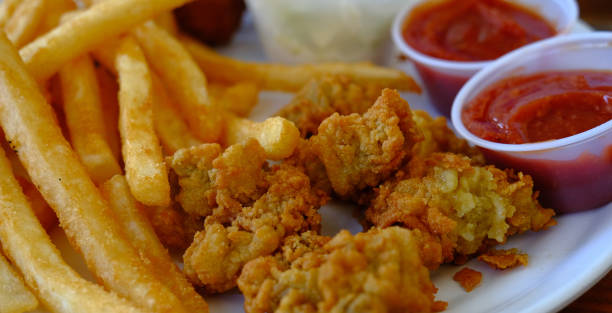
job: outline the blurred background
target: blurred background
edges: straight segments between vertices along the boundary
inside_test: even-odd
[[[612,30],[612,0],[578,0],[580,7],[580,11],[581,18],[592,26],[597,29],[606,30]]]

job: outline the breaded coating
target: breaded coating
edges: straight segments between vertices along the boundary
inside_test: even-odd
[[[205,229],[197,233],[192,243],[183,256],[185,273],[194,284],[201,286],[209,293],[222,292],[233,288],[244,264],[253,259],[274,253],[279,247],[284,237],[310,230],[319,231],[321,218],[317,210],[328,198],[313,190],[307,176],[297,168],[286,164],[277,165],[270,168],[258,155],[257,148],[261,149],[257,141],[253,140],[243,144],[234,145],[213,161],[213,168],[209,172],[213,182],[217,206],[205,221]]]
[[[360,233],[354,236],[344,230],[331,239],[319,236],[292,237],[286,245],[291,247],[284,250],[282,255],[257,258],[246,265],[238,281],[238,285],[245,298],[245,312],[250,313],[287,313],[344,312],[348,313],[431,312],[439,305],[433,300],[436,289],[430,280],[427,268],[422,264],[416,249],[416,243],[409,230],[396,227],[392,227],[382,230],[374,228],[366,233]],[[284,259],[288,254],[293,260]]]
[[[473,164],[478,165],[485,165],[484,157],[478,148],[470,146],[466,140],[458,138],[452,130],[448,127],[446,118],[441,116],[434,119],[427,112],[420,110],[415,110],[413,113],[413,118],[418,128],[421,132],[423,136],[423,140],[417,143],[413,148],[413,155],[421,157],[425,157],[435,152],[448,152],[465,155],[471,158]]]
[[[173,156],[168,158],[167,162],[178,178],[178,183],[180,190],[178,194],[175,198],[181,205],[184,211],[189,214],[201,216],[206,216],[210,215],[215,204],[215,194],[212,187],[213,182],[209,176],[209,172],[213,166],[212,161],[221,154],[222,148],[217,144],[203,144],[178,150]]]
[[[538,194],[533,192],[533,182],[530,176],[521,173],[515,174],[511,171],[503,171],[492,166],[474,166],[468,157],[447,153],[435,153],[425,158],[414,157],[403,171],[398,172],[395,178],[386,182],[377,189],[376,196],[366,214],[367,220],[374,225],[380,227],[399,225],[412,229],[420,230],[419,236],[425,241],[428,249],[421,249],[427,267],[436,268],[441,262],[460,261],[495,244],[504,243],[508,236],[530,230],[537,231],[555,224],[553,210],[543,208],[536,199]],[[436,248],[436,240],[440,246]]]
[[[294,97],[291,102],[276,114],[293,122],[300,131],[302,137],[307,138],[316,134],[320,123],[328,117],[337,112],[342,115],[347,115],[353,113],[363,114],[373,104],[382,91],[382,87],[375,85],[363,85],[352,82],[349,78],[336,76],[325,76],[327,77],[311,79]]]
[[[492,268],[501,270],[510,269],[521,265],[526,266],[528,265],[528,254],[522,253],[516,249],[510,249],[506,250],[502,249],[496,250],[492,249],[478,257],[478,260],[482,261],[489,265]]]
[[[187,214],[175,203],[169,207],[147,207],[146,214],[154,229],[156,234],[164,246],[169,250],[182,253],[191,243],[196,232],[203,228],[203,220],[200,216]]]
[[[292,155],[288,158],[284,160],[284,163],[298,168],[308,176],[314,189],[320,190],[326,194],[331,195],[332,191],[331,183],[327,175],[326,170],[324,165],[316,154],[313,147],[312,141],[301,138]]]
[[[310,138],[315,152],[324,165],[334,191],[341,197],[347,198],[368,187],[376,186],[398,169],[415,144],[421,140],[421,135],[412,118],[412,113],[407,102],[401,98],[397,91],[386,89],[370,109],[362,116],[355,114],[344,116],[335,113],[320,124],[317,135]]]
[[[462,287],[466,292],[470,292],[474,289],[481,283],[482,279],[482,273],[467,267],[465,267],[453,275],[453,280],[457,281]]]

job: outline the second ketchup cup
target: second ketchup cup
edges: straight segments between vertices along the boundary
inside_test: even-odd
[[[392,27],[392,38],[399,51],[407,56],[414,64],[434,105],[440,113],[450,117],[451,106],[456,95],[469,78],[487,65],[491,64],[495,60],[477,61],[454,61],[431,56],[419,51],[408,44],[403,34],[406,26],[414,11],[424,4],[430,6],[450,1],[448,0],[420,0],[412,3],[402,10],[397,16]],[[505,2],[523,7],[541,17],[554,28],[555,36],[568,33],[578,19],[578,7],[575,0],[509,0]]]

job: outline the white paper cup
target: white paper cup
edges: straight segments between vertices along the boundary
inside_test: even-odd
[[[500,58],[471,78],[459,92],[453,104],[451,118],[456,131],[471,143],[483,149],[488,160],[501,167],[515,168],[533,176],[537,189],[541,191],[541,199],[544,204],[563,213],[577,212],[602,206],[612,200],[612,120],[584,132],[565,138],[542,142],[522,144],[503,144],[482,139],[468,131],[463,122],[461,116],[464,106],[484,90],[501,79],[550,71],[577,70],[599,70],[612,71],[612,32],[595,32],[551,38],[519,49]]]

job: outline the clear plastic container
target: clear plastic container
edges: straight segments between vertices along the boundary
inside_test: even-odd
[[[429,2],[433,0],[422,0],[410,4],[401,11],[396,18],[392,27],[392,36],[394,43],[402,53],[406,55],[414,64],[436,108],[446,116],[450,116],[451,106],[457,93],[469,78],[494,61],[465,62],[440,59],[426,55],[410,47],[405,41],[402,34],[407,17],[411,14],[412,10],[425,2]],[[578,17],[578,7],[575,0],[507,0],[507,2],[518,4],[529,9],[549,21],[559,35],[568,33],[576,22]],[[449,0],[441,0],[441,2]]]
[[[584,132],[565,138],[541,142],[524,144],[505,144],[488,141],[474,135],[466,129],[461,118],[462,108],[487,87],[502,79],[515,76],[529,75],[541,72],[560,70],[585,70],[612,71],[612,32],[601,32],[570,35],[546,40],[521,48],[502,57],[472,77],[461,90],[454,101],[452,109],[452,122],[459,135],[465,138],[471,143],[483,149],[488,160],[501,167],[508,167],[517,169],[532,176],[536,184],[536,189],[540,190],[543,204],[563,213],[570,213],[599,207],[612,201],[612,120]]]
[[[254,17],[257,30],[267,56],[271,61],[286,63],[313,63],[339,61],[349,62],[362,61],[381,62],[386,55],[386,50],[390,45],[389,30],[397,12],[408,3],[415,0],[275,0],[246,0],[247,5]]]

